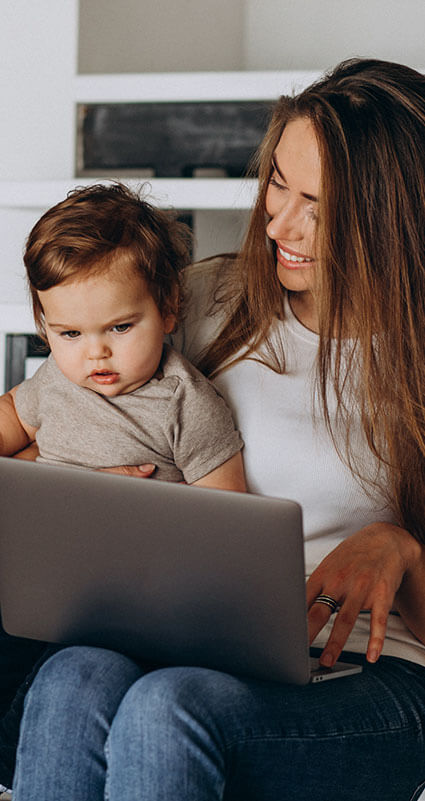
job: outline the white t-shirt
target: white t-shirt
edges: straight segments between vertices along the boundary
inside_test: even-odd
[[[339,457],[319,412],[315,370],[319,339],[317,335],[304,327],[293,314],[288,302],[285,321],[276,321],[271,335],[283,344],[288,370],[282,375],[252,359],[246,359],[227,369],[213,381],[231,408],[245,444],[243,454],[248,488],[251,492],[296,500],[302,506],[305,537],[306,572],[308,577],[320,562],[341,540],[370,523],[380,521],[396,522],[383,495],[377,490],[365,489]],[[214,259],[188,268],[187,277],[189,299],[187,316],[172,342],[196,365],[201,350],[213,341],[223,322],[223,310],[212,313],[214,293],[222,260]],[[425,665],[425,647],[407,628],[399,616],[390,615],[383,653],[407,659]],[[359,423],[352,428],[351,436],[358,462],[367,465],[372,478],[378,466],[367,446]],[[344,649],[365,653],[369,634],[369,614],[361,614]],[[314,645],[323,646],[330,632],[331,622],[318,636]]]

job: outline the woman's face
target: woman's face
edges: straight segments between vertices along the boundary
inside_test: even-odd
[[[276,244],[277,275],[282,285],[289,291],[309,294],[314,287],[314,280],[317,262],[317,254],[315,248],[316,225],[318,210],[320,179],[320,164],[318,144],[311,121],[303,117],[287,123],[273,155],[273,169],[266,195],[266,212],[271,217],[266,229],[268,237]]]

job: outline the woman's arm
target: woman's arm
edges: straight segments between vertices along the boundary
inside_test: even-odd
[[[310,642],[312,642],[331,616],[331,610],[322,604],[314,603],[318,595],[325,594],[336,600],[340,606],[330,636],[321,656],[321,664],[332,666],[338,658],[361,610],[371,610],[371,623],[367,654],[368,661],[375,662],[382,652],[389,612],[393,609],[397,610],[413,633],[425,642],[425,617],[424,584],[419,583],[425,578],[425,561],[424,548],[404,529],[388,523],[377,523],[368,526],[348,538],[330,553],[314,571],[307,584],[307,600],[309,611]]]

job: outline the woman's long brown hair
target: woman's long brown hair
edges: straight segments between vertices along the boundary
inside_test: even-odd
[[[406,66],[375,60],[353,59],[343,64],[295,97],[282,97],[276,105],[271,123],[257,157],[259,192],[244,245],[232,265],[232,282],[226,286],[227,297],[232,299],[232,313],[220,335],[204,355],[199,367],[212,377],[244,354],[256,358],[261,344],[261,359],[276,371],[285,372],[284,354],[275,351],[267,335],[274,318],[283,316],[284,291],[277,279],[275,247],[266,237],[265,197],[272,169],[272,154],[288,121],[302,116],[310,119],[315,130],[321,157],[321,184],[317,238],[320,267],[316,281],[320,326],[318,377],[324,416],[337,448],[359,478],[368,481],[350,448],[350,424],[358,414],[369,446],[381,466],[381,479],[398,522],[425,543],[425,77]],[[330,417],[329,393],[336,395],[337,412]],[[346,434],[344,447],[335,432],[343,423]]]

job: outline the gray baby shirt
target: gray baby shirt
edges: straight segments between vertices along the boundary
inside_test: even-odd
[[[21,420],[37,428],[36,440],[40,451],[39,460],[47,463],[93,469],[123,465],[155,464],[157,468],[153,477],[161,480],[194,482],[225,462],[243,447],[241,436],[236,429],[228,406],[211,384],[185,357],[165,344],[162,361],[154,378],[133,392],[109,398],[89,389],[80,387],[68,380],[58,368],[51,354],[33,377],[25,381],[17,388],[16,407]]]

